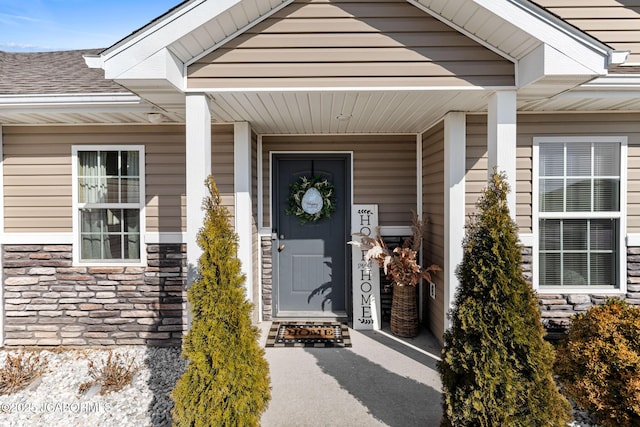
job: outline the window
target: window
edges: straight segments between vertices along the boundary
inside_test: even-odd
[[[626,274],[624,267],[624,244],[626,192],[625,178],[626,164],[626,139],[621,137],[598,137],[590,138],[534,138],[534,161],[536,172],[534,176],[534,236],[537,236],[535,256],[536,274],[538,286],[541,290],[584,291],[621,289],[624,285]]]
[[[74,163],[75,231],[77,246],[74,250],[74,260],[78,262],[92,263],[141,262],[141,226],[144,202],[144,152],[142,146],[118,147],[98,147],[74,146]]]

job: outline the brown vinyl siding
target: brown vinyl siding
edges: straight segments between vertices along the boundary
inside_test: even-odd
[[[145,195],[146,232],[184,232],[186,227],[185,126],[166,125],[156,126],[151,125],[133,126],[103,126],[3,127],[3,152],[5,207],[5,232],[72,232],[72,172],[71,157],[73,145],[145,145],[146,188]],[[233,212],[233,125],[214,125],[212,129],[212,166],[225,205]]]
[[[188,67],[188,88],[225,87],[367,86],[378,84],[388,85],[453,86],[510,86],[514,84],[514,67],[512,63],[402,0],[394,0],[367,2],[353,1],[303,0],[295,2]]]
[[[411,224],[411,211],[416,209],[416,137],[412,135],[362,135],[358,136],[263,136],[263,198],[264,226],[268,227],[270,222],[270,151],[292,151],[297,152],[310,151],[317,152],[328,151],[353,152],[354,171],[353,176],[353,196],[355,204],[379,204],[379,224],[385,226],[403,226]]]
[[[536,0],[537,3],[587,33],[617,50],[631,50],[628,62],[640,64],[640,1],[636,0],[583,0],[578,2],[574,0]]]
[[[518,116],[517,127],[517,192],[516,197],[517,207],[516,215],[519,228],[521,233],[532,233],[532,156],[533,138],[537,136],[606,136],[619,135],[628,137],[627,233],[640,233],[640,114],[629,113],[611,114],[544,114],[536,115],[522,114]],[[487,160],[486,155],[486,116],[467,116],[467,140],[466,209],[468,214],[473,211],[475,202],[486,185]]]
[[[445,224],[444,201],[444,124],[441,122],[422,135],[422,177],[423,217],[427,225],[426,235],[423,246],[424,253],[423,258],[424,265],[437,264],[441,266],[445,266],[444,230]],[[435,336],[441,339],[444,333],[444,320],[446,316],[444,304],[444,273],[438,273],[432,278],[436,286],[435,300],[429,296],[429,284],[425,283],[423,295],[424,306],[426,311],[423,315],[424,321],[429,325],[430,329]]]
[[[217,125],[213,127],[212,140],[212,174],[220,193],[222,205],[229,209],[231,223],[234,223],[235,206],[234,187],[234,126],[232,125]]]
[[[3,127],[3,162],[5,205],[5,232],[72,232],[72,172],[71,157],[73,145],[144,145],[146,156],[146,214],[147,232],[174,232],[183,230],[185,183],[184,167],[185,157],[184,126],[155,126],[101,126]]]

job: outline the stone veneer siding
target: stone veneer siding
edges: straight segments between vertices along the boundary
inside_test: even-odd
[[[261,269],[262,291],[262,310],[263,320],[272,320],[273,306],[273,275],[272,256],[273,244],[270,236],[261,236],[260,243],[261,241]]]
[[[147,245],[147,267],[110,266],[106,267],[90,267],[72,266],[72,245],[3,245],[4,324],[5,345],[106,345],[129,344],[152,345],[180,345],[186,325],[186,245],[175,244]]]
[[[626,295],[614,294],[539,294],[539,304],[543,323],[548,330],[561,329],[566,329],[570,322],[570,318],[577,313],[584,313],[588,308],[605,302],[610,297],[624,298],[629,304],[640,305],[640,247],[627,248],[627,291]],[[524,247],[523,252],[523,268],[525,277],[530,283],[532,278],[532,251],[531,247]]]

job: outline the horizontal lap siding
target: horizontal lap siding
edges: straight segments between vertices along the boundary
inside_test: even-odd
[[[73,145],[145,145],[146,163],[146,232],[180,232],[185,230],[186,201],[185,156],[185,131],[183,126],[145,126],[3,127],[3,152],[5,208],[5,232],[72,232],[72,175],[71,154]],[[212,170],[218,174],[217,179],[223,202],[233,213],[233,125],[215,125],[212,131]]]
[[[379,204],[379,225],[411,225],[411,211],[416,209],[416,139],[414,135],[402,136],[392,136],[369,135],[365,136],[263,136],[263,205],[265,227],[270,223],[270,151],[312,151],[316,152],[329,151],[353,151],[354,170],[353,177],[354,204]]]
[[[184,214],[185,179],[184,174],[184,126],[153,126],[37,127],[16,127],[4,126],[3,131],[3,163],[5,203],[5,232],[72,232],[72,170],[71,161],[72,145],[144,145],[146,156],[146,219],[148,231],[181,231]]]
[[[425,266],[434,263],[441,266],[445,266],[444,230],[445,224],[444,201],[444,126],[442,122],[423,134],[422,155],[422,177],[423,217],[427,225],[427,230],[423,246],[424,252],[423,262]],[[436,288],[435,300],[430,297],[428,284],[426,285],[423,299],[426,303],[427,311],[423,315],[434,335],[440,340],[444,332],[444,320],[446,316],[444,308],[444,273],[437,273],[433,278]]]
[[[617,0],[583,0],[578,2],[574,0],[539,0],[537,3],[584,31],[596,38],[618,50],[630,50],[631,52],[628,62],[635,63],[640,63],[640,1],[636,0],[621,1]]]
[[[336,2],[313,0],[295,2],[190,66],[188,70],[188,86],[192,88],[215,87],[259,87],[320,85],[335,86],[352,86],[377,84],[394,85],[512,85],[515,81],[513,64],[404,1],[392,0],[368,3],[345,1]]]
[[[228,209],[231,216],[230,221],[234,222],[235,205],[234,188],[234,129],[233,125],[218,125],[213,127],[212,140],[212,174],[220,193],[222,205]]]
[[[607,136],[620,135],[628,137],[628,180],[627,203],[627,232],[632,233],[640,233],[640,114],[623,113],[625,114],[569,114],[519,115],[517,125],[517,180],[516,184],[517,220],[521,233],[531,233],[532,181],[532,154],[533,138],[537,136]],[[486,118],[482,116],[467,116],[467,151],[466,200],[468,213],[473,211],[475,203],[486,183],[487,160],[486,155]]]

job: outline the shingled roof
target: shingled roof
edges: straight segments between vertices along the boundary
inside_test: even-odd
[[[83,54],[96,55],[104,49],[92,49],[90,50],[81,50],[29,53],[0,52],[0,95],[33,95],[78,94],[129,93],[128,90],[111,80],[105,80],[103,70],[89,68],[84,61]]]

